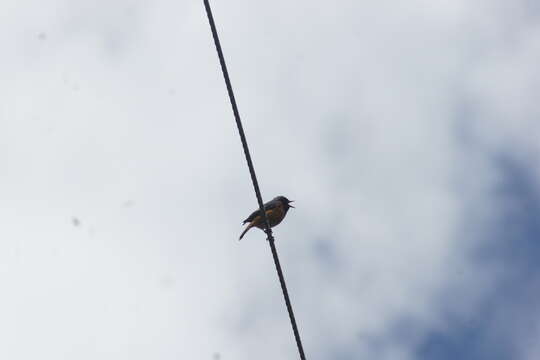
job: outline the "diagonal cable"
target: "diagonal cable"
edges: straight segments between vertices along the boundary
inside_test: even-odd
[[[283,294],[288,313],[301,360],[306,360],[300,336],[293,311],[285,281],[279,259],[273,235],[265,212],[261,194],[247,142],[232,87],[225,61],[215,24],[210,5],[208,0],[204,0],[205,7],[219,59],[236,123],[241,140],[245,156],[249,169],[253,185],[256,195],[260,210],[263,215],[265,222],[265,230],[270,247]]]

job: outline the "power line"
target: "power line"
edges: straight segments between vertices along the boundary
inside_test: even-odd
[[[306,360],[300,336],[293,311],[279,259],[275,245],[275,241],[265,212],[261,194],[247,142],[233,91],[218,35],[211,9],[208,0],[204,0],[205,7],[213,37],[227,89],[230,101],[238,130],[241,140],[245,156],[249,169],[260,210],[263,215],[265,222],[265,231],[270,247],[286,305],[301,360]]]

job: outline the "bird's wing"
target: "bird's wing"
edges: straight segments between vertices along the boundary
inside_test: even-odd
[[[249,222],[253,221],[256,217],[260,215],[260,210],[256,210],[246,218],[243,222],[243,224],[249,223]]]
[[[256,217],[261,215],[260,209],[258,209],[251,213],[250,216],[243,221],[243,224],[253,221]],[[279,201],[275,201],[273,200],[264,204],[265,211],[267,211],[275,208],[279,206]]]

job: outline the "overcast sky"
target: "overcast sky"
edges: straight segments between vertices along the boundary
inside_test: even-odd
[[[283,194],[297,203],[274,233],[308,359],[450,360],[540,359],[540,131],[540,3],[532,0],[296,1],[218,0],[211,2],[264,199]],[[202,1],[4,0],[0,3],[0,337],[0,359],[201,360],[296,359],[297,352],[265,234],[253,229],[238,243],[242,220],[257,206],[212,40]]]

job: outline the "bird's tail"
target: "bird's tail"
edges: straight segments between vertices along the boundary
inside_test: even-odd
[[[249,229],[250,230],[253,226],[253,224],[249,224],[244,230],[241,234],[239,238],[240,241]]]

